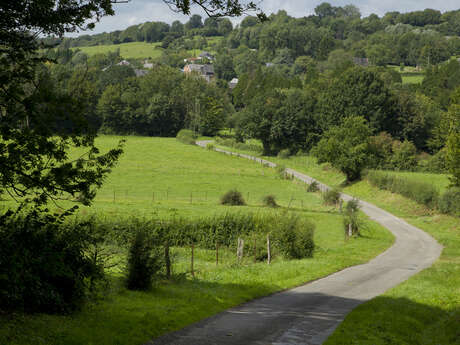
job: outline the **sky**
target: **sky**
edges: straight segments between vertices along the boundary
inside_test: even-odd
[[[175,20],[179,20],[185,23],[189,17],[174,12],[161,0],[130,0],[130,3],[114,4],[115,15],[110,17],[104,17],[96,26],[94,30],[72,35],[91,34],[124,29],[131,25],[138,24],[148,21],[162,21],[167,23],[171,23]],[[425,0],[328,0],[334,6],[343,6],[351,3],[360,9],[364,17],[374,13],[382,17],[386,12],[393,11],[406,12],[426,9],[430,8],[442,11],[456,10],[460,8],[459,0],[444,0],[440,1]],[[294,17],[303,17],[314,13],[314,8],[321,3],[326,1],[322,0],[262,0],[260,6],[267,15],[274,13],[282,9],[287,11],[288,14]],[[197,13],[205,17],[205,15],[197,9],[193,9],[192,14]],[[242,18],[234,18],[232,23],[237,24]]]

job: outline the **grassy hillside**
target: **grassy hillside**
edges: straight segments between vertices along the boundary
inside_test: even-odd
[[[219,206],[219,199],[226,191],[235,188],[242,192],[249,206],[238,208],[238,211],[257,211],[262,204],[262,198],[268,194],[274,194],[281,206],[299,209],[304,205],[304,211],[329,211],[321,205],[321,196],[305,192],[305,185],[281,179],[275,170],[243,160],[177,142],[174,138],[127,137],[123,156],[98,193],[93,207],[81,209],[86,213],[94,212],[112,215],[122,215],[139,214],[148,216],[154,213],[160,217],[177,214],[189,217],[205,216],[235,211],[232,207]],[[121,137],[103,136],[96,142],[103,151],[115,146]]]
[[[102,53],[113,52],[119,49],[120,51],[120,56],[126,59],[150,59],[159,57],[163,50],[161,47],[161,42],[150,43],[144,42],[132,42],[126,43],[108,45],[86,46],[72,48],[74,49],[78,49],[84,52],[90,56]],[[207,37],[208,46],[202,49],[213,53],[215,50],[214,46],[223,38],[221,37]],[[191,57],[199,55],[202,50],[197,49],[193,49],[188,51]]]
[[[391,245],[393,239],[389,232],[373,222],[366,222],[365,236],[344,242],[342,215],[335,208],[323,206],[319,194],[305,192],[304,185],[281,179],[275,170],[263,167],[250,161],[183,144],[171,139],[128,137],[124,155],[100,192],[92,207],[82,209],[81,214],[95,214],[99,217],[122,218],[136,216],[151,218],[177,215],[187,217],[207,216],[229,212],[285,212],[288,207],[302,217],[306,217],[316,224],[315,237],[316,248],[314,258],[287,261],[277,256],[270,266],[263,262],[254,264],[249,257],[241,265],[237,265],[234,251],[221,247],[219,265],[215,265],[215,252],[211,250],[197,249],[195,253],[195,278],[190,277],[190,248],[173,248],[173,280],[157,281],[152,290],[145,292],[128,291],[123,287],[122,271],[113,271],[109,276],[110,288],[94,302],[87,304],[82,311],[68,316],[50,315],[0,315],[0,344],[76,345],[85,344],[111,345],[115,344],[140,345],[152,338],[181,327],[246,301],[319,278],[349,266],[364,263]],[[238,188],[246,197],[249,191],[249,206],[232,208],[218,205],[220,195],[230,188]],[[260,198],[268,194],[274,194],[282,207],[277,210],[262,207]],[[121,138],[106,136],[99,139],[98,144],[103,150],[113,146]],[[126,254],[122,252],[118,254],[122,261]],[[112,197],[115,190],[115,203]]]
[[[131,59],[152,58],[159,57],[162,51],[160,47],[161,43],[132,42],[131,42],[129,43],[125,43],[114,45],[101,45],[85,47],[79,47],[73,49],[78,49],[82,51],[90,56],[97,54],[104,54],[108,52],[113,52],[119,49],[120,51],[120,56],[126,59]]]

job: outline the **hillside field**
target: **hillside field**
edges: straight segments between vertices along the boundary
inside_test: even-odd
[[[157,336],[172,331],[246,301],[323,277],[346,267],[366,262],[389,247],[393,241],[392,235],[376,223],[364,219],[363,236],[344,242],[343,216],[335,207],[323,206],[320,193],[306,193],[305,185],[282,179],[274,169],[264,167],[250,161],[180,143],[176,139],[133,137],[127,137],[124,154],[96,198],[93,206],[81,208],[80,216],[94,215],[99,219],[117,220],[121,222],[139,217],[147,220],[176,216],[192,218],[231,213],[293,212],[312,221],[316,226],[314,236],[316,249],[313,258],[289,261],[277,256],[270,266],[265,262],[254,263],[250,256],[237,266],[234,251],[221,247],[219,266],[215,265],[215,251],[196,248],[195,254],[195,277],[190,276],[190,248],[173,248],[173,276],[171,280],[157,280],[152,290],[145,292],[128,291],[123,284],[123,269],[112,270],[109,276],[110,288],[94,302],[89,303],[79,312],[68,316],[50,315],[28,315],[0,316],[0,344],[75,345],[91,344],[106,345],[140,345]],[[219,197],[230,188],[238,188],[247,199],[248,207],[228,207],[219,205]],[[268,194],[275,195],[281,207],[275,210],[262,206],[261,198]],[[121,137],[104,136],[98,139],[98,145],[103,151],[115,145]],[[116,255],[122,262],[127,256],[123,251]]]
[[[71,48],[77,51],[77,49],[82,51],[90,56],[97,54],[105,54],[109,52],[113,52],[119,49],[120,51],[120,56],[126,59],[153,59],[158,57],[162,54],[163,48],[161,48],[161,42],[150,43],[144,42],[131,42],[127,43],[107,45],[85,46]],[[218,43],[223,38],[219,37],[207,37],[208,46],[201,50],[197,49],[187,50],[191,57],[197,56],[204,50],[211,52],[211,53],[215,51],[214,45]]]
[[[97,54],[105,54],[109,52],[113,52],[119,49],[120,51],[120,56],[126,59],[142,59],[155,58],[160,56],[162,51],[160,47],[162,43],[131,42],[127,43],[108,45],[102,45],[83,47],[77,47],[72,49],[76,50],[77,49],[82,51],[90,56]]]

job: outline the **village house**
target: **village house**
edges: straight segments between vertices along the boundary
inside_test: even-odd
[[[237,85],[239,80],[238,78],[233,78],[229,83],[229,87],[230,89],[234,89]]]
[[[183,70],[185,74],[190,74],[195,73],[202,77],[208,82],[209,82],[213,79],[215,74],[214,71],[214,66],[212,65],[191,64],[189,64],[184,67],[184,70]]]
[[[205,58],[211,61],[213,61],[214,60],[214,56],[208,52],[207,51],[203,51],[199,56],[201,59]]]
[[[353,60],[354,64],[360,66],[364,67],[368,67],[369,65],[369,60],[368,58],[364,58],[354,57]]]

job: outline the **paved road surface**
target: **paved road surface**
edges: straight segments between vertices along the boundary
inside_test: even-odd
[[[387,212],[371,204],[361,201],[361,209],[372,219],[381,224],[394,234],[396,241],[392,247],[368,263],[348,268],[324,278],[297,288],[252,301],[223,312],[180,330],[153,340],[148,345],[206,345],[210,344],[223,345],[311,345],[322,344],[351,310],[360,304],[381,294],[431,265],[440,255],[442,248],[431,236]],[[274,167],[275,164],[252,156],[216,149],[221,152],[236,155]],[[300,180],[311,183],[314,179],[288,168],[288,173]],[[208,141],[196,143],[204,148]],[[351,196],[343,195],[343,200],[350,200]],[[327,186],[320,184],[321,189],[326,190]]]

